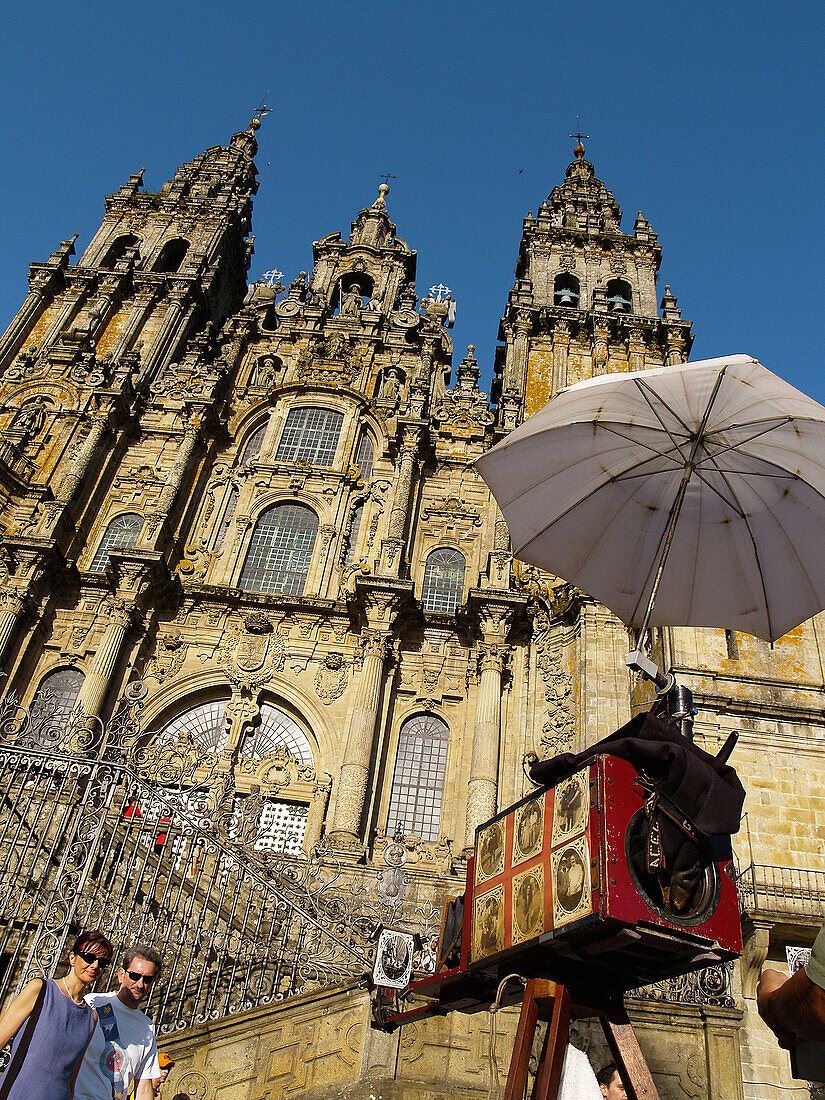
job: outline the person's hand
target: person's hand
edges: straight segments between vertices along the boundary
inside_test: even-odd
[[[777,992],[789,979],[787,975],[772,969],[767,969],[762,972],[757,988],[757,1006],[760,1017],[774,1033],[780,1046],[788,1050],[797,1042],[797,1037],[794,1032],[785,1029],[776,1021],[774,1013],[774,1003]]]

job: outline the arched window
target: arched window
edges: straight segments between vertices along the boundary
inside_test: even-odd
[[[157,273],[176,273],[180,268],[189,247],[189,242],[182,238],[177,238],[166,242],[153,266],[153,271]]]
[[[228,737],[225,719],[226,698],[200,704],[181,713],[164,726],[157,736],[158,741],[175,741],[183,734],[186,740],[191,739],[205,752],[220,753],[225,747]]]
[[[143,526],[143,517],[135,513],[125,513],[112,520],[109,524],[89,566],[89,572],[104,572],[109,559],[109,554],[111,550],[129,549],[135,545]]]
[[[31,710],[34,720],[35,713],[51,722],[57,720],[65,720],[71,715],[84,680],[84,673],[75,668],[65,667],[49,672],[40,683],[32,703]],[[43,714],[38,713],[42,710]]]
[[[216,552],[221,548],[225,535],[234,515],[237,504],[238,496],[238,492],[237,488],[233,487],[230,492],[226,502],[221,520],[215,534],[211,551]]]
[[[113,269],[129,250],[140,244],[138,237],[132,234],[126,234],[119,237],[113,242],[99,266],[105,269]]]
[[[304,589],[318,526],[318,518],[308,507],[296,504],[278,504],[264,511],[257,521],[239,582],[241,588],[255,591],[301,595]]]
[[[387,822],[387,832],[392,835],[398,827],[406,834],[413,834],[426,841],[437,841],[439,837],[441,814],[449,735],[447,725],[435,715],[423,714],[407,720],[401,728]]]
[[[263,703],[260,708],[261,723],[249,733],[242,746],[244,755],[253,759],[259,759],[281,746],[285,747],[296,762],[311,767],[315,765],[311,745],[305,733],[294,719],[282,710],[268,703]]]
[[[620,279],[608,280],[606,292],[608,311],[618,313],[632,313],[632,291],[629,283]]]
[[[427,557],[422,588],[422,605],[425,612],[438,612],[452,614],[460,604],[463,591],[465,560],[461,553],[451,548],[446,547],[432,551]]]
[[[573,308],[578,308],[580,293],[579,279],[568,273],[562,273],[556,276],[554,284],[554,305]]]
[[[351,565],[354,561],[358,542],[358,537],[364,511],[364,501],[360,501],[355,507],[352,513],[347,536],[347,550],[345,560],[345,566]]]
[[[243,449],[240,462],[243,464],[258,456],[261,450],[269,422],[266,421],[257,427],[249,437]]]
[[[367,481],[370,477],[372,473],[374,458],[374,451],[372,442],[368,434],[364,431],[359,440],[355,458],[355,465],[358,469],[363,480]]]
[[[340,411],[312,406],[291,408],[283,430],[275,458],[276,462],[303,462],[320,466],[332,466],[344,417]]]

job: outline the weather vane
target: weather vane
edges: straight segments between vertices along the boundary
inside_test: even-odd
[[[386,185],[389,186],[389,180],[397,178],[398,177],[390,173],[386,173],[378,177],[383,180]]]
[[[271,113],[271,109],[267,106],[265,101],[269,94],[268,89],[259,105],[253,112],[253,116],[259,120],[267,114]]]
[[[589,140],[590,135],[585,135],[581,133],[580,120],[577,114],[577,132],[568,136],[577,138],[578,144],[577,149],[580,145],[582,151],[581,154],[583,157],[584,153],[583,139]]]

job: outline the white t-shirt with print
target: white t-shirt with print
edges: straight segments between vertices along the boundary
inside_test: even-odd
[[[151,1021],[142,1011],[125,1006],[118,998],[116,993],[91,993],[84,999],[97,1011],[98,1021],[80,1067],[75,1085],[74,1100],[126,1100],[130,1093],[133,1082],[160,1076],[154,1026]]]

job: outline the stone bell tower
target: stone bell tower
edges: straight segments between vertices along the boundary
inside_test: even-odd
[[[691,324],[683,320],[676,300],[667,286],[658,311],[656,280],[661,258],[657,235],[639,211],[631,234],[621,231],[622,212],[609,189],[595,175],[580,139],[562,185],[554,187],[534,218],[531,211],[523,223],[523,234],[515,270],[516,278],[500,325],[499,338],[505,343],[497,352],[493,392],[499,403],[499,428],[508,432],[566,386],[596,375],[641,369],[685,361],[692,343]]]

